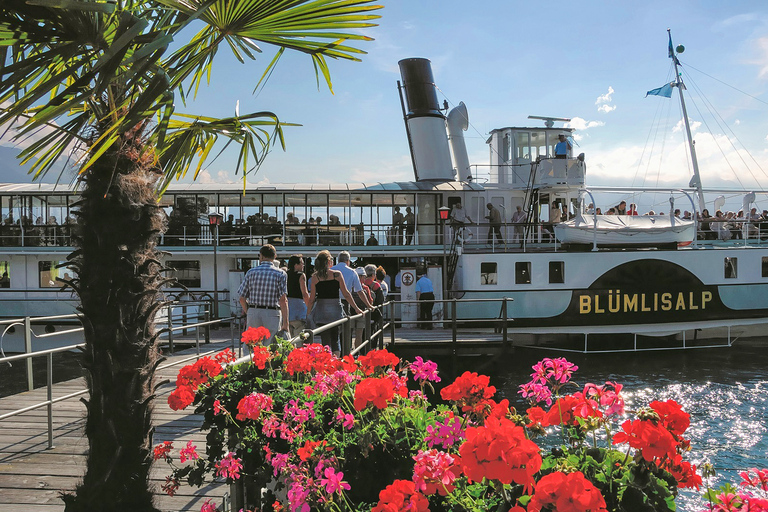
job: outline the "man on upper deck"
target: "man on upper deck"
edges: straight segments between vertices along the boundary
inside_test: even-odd
[[[567,139],[566,135],[561,133],[559,136],[559,142],[555,146],[555,157],[559,159],[563,159],[567,158],[568,151],[571,150],[571,144]]]

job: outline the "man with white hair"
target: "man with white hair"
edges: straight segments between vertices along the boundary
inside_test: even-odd
[[[372,304],[367,295],[363,290],[360,280],[355,270],[348,266],[351,258],[350,253],[346,251],[342,251],[338,254],[337,263],[332,269],[341,272],[346,286],[350,294],[357,294],[366,308],[371,308]],[[349,314],[350,307],[340,292],[340,298],[345,306],[345,313]]]

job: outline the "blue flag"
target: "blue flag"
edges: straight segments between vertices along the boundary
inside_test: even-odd
[[[668,31],[669,38],[668,53],[669,58],[673,59],[673,60],[676,64],[680,65],[680,63],[675,54],[671,38],[671,33],[672,32]]]
[[[662,96],[667,98],[671,98],[672,92],[672,88],[675,82],[671,82],[659,88],[654,89],[647,92],[646,97],[649,95],[653,95]]]

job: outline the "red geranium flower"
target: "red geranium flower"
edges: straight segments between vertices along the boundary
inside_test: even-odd
[[[385,349],[373,350],[366,354],[358,357],[358,362],[363,371],[366,376],[373,374],[379,368],[386,370],[388,368],[397,366],[401,360],[398,357]]]
[[[580,404],[580,400],[573,396],[566,396],[561,398],[560,398],[555,402],[547,413],[546,418],[546,423],[551,426],[560,425],[560,424],[569,425],[577,423],[574,419],[575,415],[574,409]]]
[[[271,354],[268,348],[263,346],[254,346],[252,349],[252,360],[255,366],[259,369],[265,369],[266,363],[270,358]]]
[[[320,373],[331,373],[340,367],[340,363],[338,359],[333,356],[329,347],[318,344],[310,344],[300,348],[292,350],[288,355],[285,362],[285,369],[291,375],[298,373],[307,373],[313,371]]]
[[[171,409],[176,410],[181,410],[193,403],[195,397],[195,393],[189,386],[182,386],[175,389],[168,397],[168,403]]]
[[[256,328],[250,327],[243,332],[241,336],[241,342],[251,346],[260,344],[271,337],[269,330],[262,326]]]
[[[484,426],[467,428],[466,441],[460,448],[459,453],[461,460],[462,470],[469,479],[478,482],[485,478],[507,484],[514,482],[531,488],[534,484],[533,475],[540,469],[542,462],[538,445],[526,438],[524,430],[508,419],[491,417],[487,419]]]
[[[529,422],[526,426],[530,428],[536,426],[546,427],[550,425],[546,421],[546,414],[544,410],[540,407],[536,406],[528,409],[526,413],[528,417]]]
[[[228,348],[218,353],[214,356],[214,360],[218,363],[223,364],[237,360],[236,359],[236,355]]]
[[[356,386],[354,400],[354,406],[356,410],[360,411],[368,407],[369,403],[373,403],[373,405],[379,409],[383,409],[387,407],[389,401],[393,399],[395,394],[394,385],[390,379],[385,378],[368,378],[363,380]]]
[[[302,461],[306,461],[310,459],[316,448],[321,447],[325,447],[328,443],[325,441],[306,441],[302,447],[297,450],[297,454]]]
[[[173,446],[172,442],[168,441],[164,441],[154,447],[153,460],[156,460],[168,458]]]
[[[649,404],[652,409],[658,413],[662,425],[666,427],[669,431],[678,436],[682,436],[690,425],[690,415],[682,410],[682,406],[673,400],[668,400],[665,402],[654,401]]]
[[[467,371],[456,379],[453,383],[441,390],[441,397],[445,400],[456,402],[463,412],[469,412],[478,410],[488,403],[488,399],[492,398],[496,391],[495,386],[489,386],[490,377]]]
[[[612,444],[627,443],[633,448],[641,450],[644,459],[650,461],[656,458],[660,459],[666,456],[673,457],[676,453],[677,442],[670,432],[666,429],[649,420],[641,420],[628,420],[622,424],[622,428],[623,432],[618,432],[614,437]]]
[[[606,504],[601,492],[579,471],[568,474],[557,472],[551,473],[541,478],[536,486],[535,492],[528,506],[528,512],[539,512],[543,507],[560,512],[599,512],[606,511]]]
[[[682,460],[682,455],[678,454],[665,460],[660,466],[669,472],[677,481],[680,488],[695,488],[698,490],[702,483],[702,479],[696,472],[696,466],[691,464],[687,461]]]
[[[182,387],[187,386],[196,389],[199,385],[204,384],[211,378],[220,374],[222,370],[221,364],[206,356],[201,358],[194,363],[181,368],[178,374],[176,383],[177,387]]]
[[[406,480],[396,480],[391,484],[379,492],[379,503],[370,512],[429,512],[429,502],[426,497],[416,491],[414,482]]]

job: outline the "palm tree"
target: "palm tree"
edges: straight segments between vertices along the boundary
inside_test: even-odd
[[[183,101],[206,80],[220,46],[228,47],[240,62],[252,61],[260,51],[258,41],[277,46],[276,56],[266,65],[261,84],[287,48],[310,55],[319,84],[321,75],[331,88],[327,58],[356,60],[361,51],[347,42],[371,40],[359,31],[375,25],[371,0],[4,0],[0,12],[0,126],[17,123],[19,140],[35,135],[37,139],[20,154],[23,161],[31,161],[34,178],[44,175],[66,158],[77,171],[77,184],[81,191],[74,251],[67,261],[78,273],[68,284],[79,294],[86,341],[85,362],[89,392],[86,427],[89,446],[86,474],[74,494],[64,496],[67,511],[155,510],[147,480],[152,460],[151,412],[155,385],[153,378],[159,359],[152,319],[162,303],[157,299],[164,280],[156,246],[167,221],[157,199],[170,181],[192,171],[196,177],[216,145],[240,145],[238,168],[245,175],[256,170],[270,148],[283,140],[282,125],[272,112],[259,112],[217,119],[175,112],[176,100]]]

